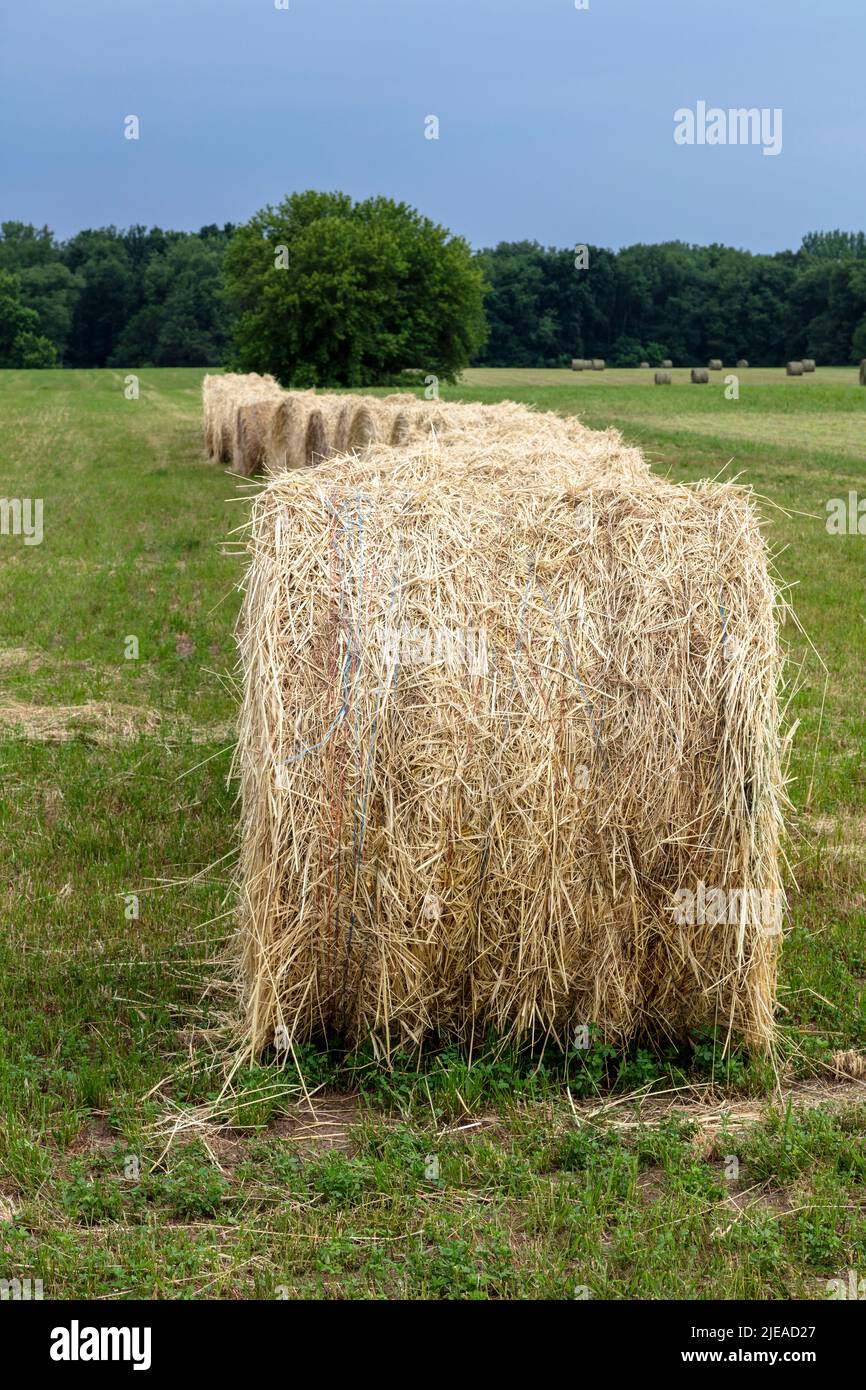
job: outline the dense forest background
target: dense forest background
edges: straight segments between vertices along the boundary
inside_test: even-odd
[[[745,356],[754,365],[777,365],[790,358],[811,357],[824,364],[846,364],[866,357],[866,236],[838,231],[807,235],[798,250],[763,256],[719,245],[703,247],[677,242],[632,246],[616,252],[589,246],[587,269],[577,269],[574,249],[545,248],[534,242],[503,243],[475,254],[487,281],[487,341],[474,360],[478,366],[568,366],[572,357],[604,357],[612,366],[635,366],[645,359],[655,364],[666,356],[686,365],[718,356],[727,362]],[[228,364],[232,357],[233,310],[224,292],[223,257],[237,227],[210,225],[193,234],[144,228],[84,230],[62,243],[47,229],[12,221],[0,225],[0,366],[136,367]]]

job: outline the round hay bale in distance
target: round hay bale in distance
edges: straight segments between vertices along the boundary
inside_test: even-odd
[[[662,369],[670,369],[673,367],[673,363],[671,359],[664,359],[661,364]]]
[[[267,444],[267,468],[272,473],[304,467],[307,463],[305,450],[308,407],[305,403],[306,398],[296,393],[286,393],[276,406],[270,422]]]
[[[391,431],[390,444],[395,447],[402,446],[409,441],[411,434],[411,422],[408,412],[400,410],[395,416]]]
[[[595,371],[600,371],[605,370],[605,359],[591,359],[591,369]]]
[[[802,361],[791,361],[787,363],[786,372],[789,377],[801,377],[804,373],[804,365]]]
[[[571,370],[576,371],[584,371],[584,359],[572,359],[571,364]]]
[[[657,370],[654,375],[654,384],[658,386],[661,385],[668,385],[672,384],[672,375],[670,371],[665,371]]]
[[[365,404],[356,409],[352,417],[346,447],[349,452],[364,449],[376,440],[376,426],[372,412]]]
[[[692,368],[690,376],[692,384],[708,384],[710,378],[708,369],[704,368]]]
[[[323,412],[317,408],[311,411],[308,419],[305,440],[305,458],[306,466],[316,466],[325,460],[330,454],[327,432]]]
[[[804,373],[808,374],[816,372],[816,361],[813,359],[803,359],[802,364]]]
[[[719,371],[723,370],[723,363],[721,359],[711,359],[708,364],[708,369],[711,371]]]
[[[742,358],[737,361],[736,365],[737,369],[741,370],[748,369],[749,363],[747,359]]]
[[[232,463],[235,471],[247,478],[264,470],[266,458],[268,437],[271,420],[277,407],[275,401],[261,400],[241,404],[237,409]]]

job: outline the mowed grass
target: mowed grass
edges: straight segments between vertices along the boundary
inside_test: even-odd
[[[791,627],[793,669],[804,663],[790,716],[800,721],[792,763],[791,918],[781,981],[781,1094],[771,1068],[705,1032],[678,1048],[641,1046],[622,1056],[594,1041],[588,1053],[525,1055],[487,1043],[471,1059],[447,1048],[383,1071],[367,1058],[307,1047],[298,1059],[311,1102],[304,1100],[297,1071],[265,1059],[223,1087],[222,1026],[233,1007],[222,957],[231,927],[230,866],[236,847],[234,788],[226,784],[236,700],[232,632],[242,560],[223,542],[246,515],[245,488],[201,455],[199,370],[141,371],[141,399],[124,399],[124,373],[99,372],[0,373],[0,496],[44,499],[43,544],[0,535],[0,851],[3,867],[0,969],[0,1278],[43,1278],[46,1297],[629,1298],[824,1296],[827,1279],[866,1267],[865,1088],[831,1081],[826,1062],[836,1048],[866,1049],[866,941],[863,653],[866,640],[866,537],[827,535],[825,502],[864,485],[866,394],[851,371],[832,369],[795,382],[778,373],[742,372],[739,401],[725,400],[723,384],[645,389],[648,373],[473,373],[448,396],[492,400],[507,396],[579,414],[592,426],[617,425],[675,479],[738,474],[766,498],[767,531],[802,622],[828,671]],[[210,1121],[166,1139],[175,1120],[194,1113]]]

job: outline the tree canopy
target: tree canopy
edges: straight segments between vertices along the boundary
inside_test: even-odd
[[[484,341],[483,276],[467,244],[406,205],[380,197],[354,204],[346,194],[307,192],[289,196],[277,206],[264,208],[236,233],[225,255],[226,292],[237,312],[234,337],[236,366],[243,371],[271,372],[286,384],[362,386],[393,381],[403,370],[418,369],[453,381]]]

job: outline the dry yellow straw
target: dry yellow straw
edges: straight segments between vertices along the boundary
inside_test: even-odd
[[[535,425],[474,436],[469,430],[396,450],[384,444],[273,478],[252,506],[250,562],[239,629],[244,688],[238,755],[243,807],[240,871],[242,964],[248,1044],[258,1051],[283,1027],[294,1041],[332,1030],[352,1041],[370,1037],[381,1052],[436,1034],[469,1040],[492,1028],[505,1035],[572,1042],[575,1029],[595,1023],[605,1038],[625,1041],[643,1031],[676,1038],[698,1023],[717,1022],[761,1046],[771,1041],[781,906],[778,599],[750,495],[734,485],[677,486],[653,476],[618,436],[539,416]]]

